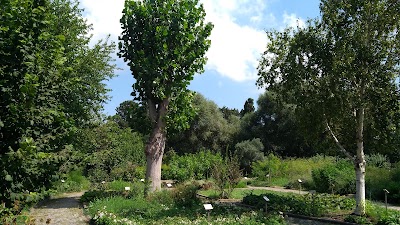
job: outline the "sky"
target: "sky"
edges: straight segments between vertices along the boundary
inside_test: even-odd
[[[213,101],[220,107],[242,109],[245,102],[248,98],[256,99],[264,91],[255,85],[257,78],[257,67],[261,54],[265,51],[268,41],[265,31],[273,29],[282,30],[288,26],[303,26],[308,19],[319,17],[319,0],[200,0],[206,12],[206,21],[214,23],[214,28],[210,36],[211,46],[206,54],[208,60],[205,66],[205,72],[201,74],[196,74],[188,88],[200,93],[208,99]],[[93,43],[110,35],[110,41],[118,42],[118,37],[121,32],[119,21],[122,15],[124,0],[79,0],[80,7],[84,9],[83,15],[92,26]],[[132,100],[132,85],[135,81],[129,69],[122,59],[117,58],[116,52],[113,56],[117,65],[121,69],[115,71],[117,76],[105,82],[110,90],[110,99],[104,108],[104,113],[108,115],[114,115],[119,104],[126,100]]]

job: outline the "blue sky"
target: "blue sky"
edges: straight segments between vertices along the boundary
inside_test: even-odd
[[[303,26],[307,19],[319,17],[319,0],[200,0],[203,4],[207,14],[206,20],[211,22],[215,25],[211,35],[211,46],[207,54],[208,60],[203,74],[197,74],[191,83],[189,89],[199,92],[209,99],[215,102],[221,107],[225,106],[232,108],[242,109],[247,98],[257,99],[259,95],[264,90],[259,90],[255,83],[257,76],[256,68],[260,57],[263,52],[268,41],[264,30],[274,29],[281,30],[287,26]],[[80,7],[85,9],[84,14],[89,23],[93,24],[93,41],[105,38],[109,33],[112,40],[116,42],[118,36],[121,31],[119,21],[125,0],[80,0]],[[134,80],[128,68],[122,60],[115,57],[117,66],[122,69],[115,72],[118,76],[106,82],[107,86],[112,90],[109,94],[111,98],[104,108],[104,113],[111,115],[115,114],[115,109],[123,101],[133,99],[130,95]]]

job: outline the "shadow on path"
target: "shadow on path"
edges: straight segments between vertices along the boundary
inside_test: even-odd
[[[34,220],[36,225],[48,224],[67,225],[85,225],[89,223],[89,218],[83,214],[83,211],[80,206],[79,199],[83,194],[83,191],[78,193],[67,193],[62,195],[42,202],[35,207],[31,209],[30,216]]]

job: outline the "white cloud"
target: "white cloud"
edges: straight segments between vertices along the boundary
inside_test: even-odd
[[[92,32],[94,41],[105,38],[109,34],[111,35],[111,39],[116,42],[118,40],[118,36],[121,32],[120,20],[124,4],[124,0],[80,0],[81,5],[85,10],[84,15],[90,24],[93,24],[93,30]]]
[[[235,0],[223,0],[219,1],[211,0],[202,0],[207,14],[206,20],[210,21],[215,25],[211,35],[211,46],[207,54],[208,60],[206,68],[216,70],[220,75],[228,77],[236,81],[254,80],[256,77],[256,68],[258,64],[258,60],[265,48],[267,41],[266,36],[264,32],[248,25],[240,25],[236,20],[235,14],[245,13],[249,15],[249,20],[262,21],[261,9],[265,8],[263,1]]]
[[[293,27],[294,28],[298,27],[303,28],[305,27],[305,21],[302,19],[298,17],[293,13],[291,14],[287,14],[286,11],[283,15],[283,22],[285,26]]]
[[[206,20],[211,21],[214,25],[211,37],[212,44],[207,54],[208,60],[206,67],[208,69],[217,71],[220,75],[228,77],[236,81],[254,80],[256,76],[256,69],[260,55],[265,49],[267,39],[264,31],[255,28],[248,25],[240,24],[237,20],[237,16],[248,18],[249,23],[257,24],[264,20],[263,12],[266,6],[264,0],[202,0],[207,14]],[[106,37],[110,33],[112,41],[117,41],[117,37],[121,32],[119,21],[122,15],[124,0],[80,0],[81,7],[85,8],[85,16],[89,23],[93,24],[93,41]],[[268,19],[275,18],[269,14]]]

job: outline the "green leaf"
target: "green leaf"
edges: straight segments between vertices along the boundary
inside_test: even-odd
[[[12,178],[8,173],[5,177],[6,182],[7,181],[11,181],[10,182],[14,180]]]

